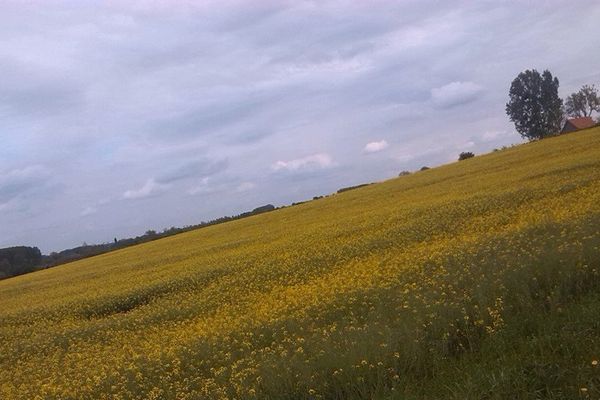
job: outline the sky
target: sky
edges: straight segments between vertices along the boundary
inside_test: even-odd
[[[46,253],[86,243],[100,243],[141,234],[147,230],[194,224],[225,215],[237,214],[268,203],[278,206],[334,192],[342,187],[392,178],[402,171],[453,162],[463,150],[479,154],[522,141],[504,112],[511,80],[524,69],[549,69],[560,81],[560,93],[564,98],[584,84],[600,84],[600,4],[596,1],[213,1],[0,1],[0,247],[19,245],[37,246]]]

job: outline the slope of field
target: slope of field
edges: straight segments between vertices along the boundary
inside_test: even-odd
[[[482,398],[598,398],[600,386],[600,321],[600,128],[508,149],[262,215],[194,231],[0,282],[0,399],[209,399]]]

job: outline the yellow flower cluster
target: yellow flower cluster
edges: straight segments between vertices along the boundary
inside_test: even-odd
[[[594,130],[512,148],[269,213],[182,234],[0,282],[0,399],[156,399],[373,398],[385,388],[401,391],[405,376],[430,375],[438,363],[477,349],[484,337],[500,333],[515,313],[538,307],[558,311],[565,301],[600,285],[598,266],[600,239],[600,130]]]

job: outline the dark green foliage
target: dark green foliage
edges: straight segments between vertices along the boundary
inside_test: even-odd
[[[460,161],[465,160],[469,158],[471,158],[475,156],[474,153],[470,152],[461,152],[458,159]]]
[[[270,211],[275,210],[275,206],[272,205],[272,204],[269,204],[253,209],[252,212],[248,213],[249,214],[257,214],[266,212]]]
[[[597,88],[593,85],[585,85],[577,92],[572,94],[566,99],[565,106],[567,114],[572,117],[589,117],[595,112],[600,112],[600,99]]]
[[[546,69],[541,75],[535,70],[526,70],[518,75],[512,83],[509,93],[510,100],[506,105],[506,113],[514,124],[517,131],[521,136],[530,140],[534,140],[557,134],[560,130],[563,119],[563,103],[558,94],[559,81]]]
[[[351,190],[356,189],[370,185],[372,183],[365,183],[367,184],[363,184],[347,187],[341,188],[336,192],[339,193],[340,193]]]
[[[18,275],[35,270],[42,262],[42,256],[40,250],[36,247],[17,246],[19,247],[13,247],[0,249],[0,278],[3,278]]]
[[[420,170],[421,171],[425,171],[430,169],[431,168],[427,166],[423,166]]]
[[[405,176],[410,175],[410,172],[405,170],[406,171],[401,171],[398,176],[401,177],[401,176]]]

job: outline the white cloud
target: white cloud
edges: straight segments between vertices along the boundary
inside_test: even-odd
[[[94,214],[97,212],[97,208],[92,206],[88,206],[81,211],[80,216],[86,216]]]
[[[402,153],[393,158],[399,162],[404,163],[411,161],[417,157],[413,154]]]
[[[276,171],[283,170],[293,171],[308,170],[314,170],[328,168],[333,166],[334,164],[332,157],[328,154],[324,153],[320,153],[312,155],[301,158],[288,161],[277,161],[274,165],[273,163],[272,169]]]
[[[501,138],[504,137],[512,135],[512,133],[506,130],[498,130],[494,131],[488,131],[483,134],[481,138],[484,142],[488,142],[496,140]]]
[[[257,185],[252,182],[243,182],[236,188],[236,192],[245,192],[254,189],[256,186]]]
[[[364,148],[364,152],[368,153],[372,153],[379,152],[387,148],[389,145],[386,140],[380,140],[382,141],[371,142],[367,144]]]
[[[161,184],[157,183],[154,179],[148,179],[145,184],[141,188],[128,190],[123,194],[123,198],[128,199],[138,199],[145,198],[153,196],[162,192],[166,189],[166,185]]]
[[[472,82],[452,82],[448,84],[431,90],[431,97],[435,106],[441,108],[448,108],[471,102],[479,96],[483,90],[482,87]]]

